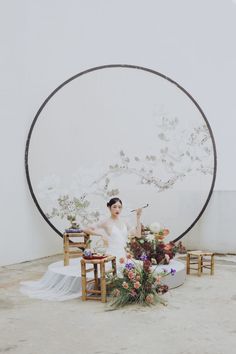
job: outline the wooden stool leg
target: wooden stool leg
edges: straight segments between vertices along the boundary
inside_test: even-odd
[[[98,265],[96,264],[94,264],[94,273],[95,285],[95,289],[98,289]]]
[[[203,273],[203,257],[201,255],[201,273]]]
[[[190,274],[190,254],[187,254],[186,262],[187,260],[186,265],[186,270],[187,274]]]
[[[212,255],[211,258],[211,275],[214,275],[214,255]]]
[[[86,263],[82,261],[81,262],[81,268],[82,284],[82,301],[86,301],[87,294],[86,293]]]
[[[103,303],[107,302],[106,291],[106,287],[105,270],[105,263],[103,262],[101,262],[100,266],[101,282],[101,300]]]
[[[64,252],[64,266],[70,265],[69,264],[69,239],[65,233],[63,236]]]
[[[114,277],[117,273],[116,263],[116,259],[113,259],[112,262],[113,275]]]
[[[201,271],[202,257],[200,254],[198,257],[198,276],[201,276]]]

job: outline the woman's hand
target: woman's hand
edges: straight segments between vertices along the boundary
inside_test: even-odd
[[[136,208],[136,213],[137,219],[140,219],[142,212],[142,208],[138,208],[137,210]]]

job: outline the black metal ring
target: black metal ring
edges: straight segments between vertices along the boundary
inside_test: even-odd
[[[42,216],[45,220],[56,233],[62,237],[63,235],[50,221],[46,216],[41,208],[35,195],[32,186],[30,178],[28,162],[28,156],[31,137],[35,124],[40,114],[45,106],[49,101],[60,89],[73,80],[83,75],[93,71],[104,69],[114,68],[121,67],[133,69],[137,69],[145,71],[159,76],[167,80],[175,85],[187,95],[198,109],[206,123],[209,130],[212,141],[214,154],[214,167],[213,178],[210,190],[206,201],[197,217],[189,227],[179,236],[172,241],[175,242],[181,239],[184,235],[190,231],[200,218],[205,210],[208,204],[210,199],[213,192],[214,187],[216,178],[217,164],[217,157],[215,140],[213,134],[211,127],[205,115],[199,105],[191,95],[180,85],[176,82],[170,78],[154,70],[139,66],[132,65],[126,64],[110,64],[96,67],[83,71],[73,76],[65,81],[54,90],[46,99],[40,107],[35,116],[31,125],[27,138],[25,150],[25,168],[27,181],[31,195],[36,206]]]

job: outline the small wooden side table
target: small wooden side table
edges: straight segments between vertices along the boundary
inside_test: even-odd
[[[112,273],[114,277],[116,274],[116,256],[107,256],[106,258],[100,259],[86,259],[82,258],[81,261],[82,288],[82,301],[91,300],[98,300],[104,303],[107,302],[107,293],[106,274]],[[105,265],[110,261],[112,265],[112,269],[105,271]],[[87,272],[94,272],[94,278],[87,280]],[[87,289],[87,284],[94,283],[94,289]],[[98,277],[98,265],[100,268],[100,280]],[[99,296],[87,296],[90,294],[96,294]],[[92,267],[87,269],[87,265],[92,265]]]
[[[213,275],[214,273],[214,253],[210,252],[198,251],[189,251],[187,252],[186,265],[186,270],[187,274],[190,274],[190,269],[198,270],[197,271],[200,277],[203,272],[203,268],[211,269],[210,270],[210,274]],[[197,264],[197,268],[193,268],[189,267],[193,264]],[[205,257],[210,257],[210,260],[209,258],[207,259],[203,257]],[[192,258],[195,262],[191,262]]]
[[[85,248],[89,248],[89,245],[90,235],[87,234],[83,232],[79,232],[81,233],[64,233],[63,236],[64,259],[64,266],[70,265],[69,264],[69,259],[72,257],[79,257],[83,255],[83,251]],[[69,239],[74,237],[80,237],[83,239],[79,242],[77,241],[75,242],[74,242]]]

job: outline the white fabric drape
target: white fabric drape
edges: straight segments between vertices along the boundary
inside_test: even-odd
[[[82,288],[81,283],[81,273],[80,262],[81,258],[70,259],[70,266],[64,266],[62,261],[51,264],[43,277],[37,281],[26,281],[21,283],[20,291],[24,294],[32,298],[35,298],[52,301],[63,301],[78,298],[80,297]],[[176,270],[175,275],[167,275],[162,282],[170,287],[168,288],[174,288],[184,283],[186,276],[185,265],[179,261],[171,260],[170,265],[160,265],[156,267],[154,266],[156,274],[164,269],[169,273],[172,268]]]

